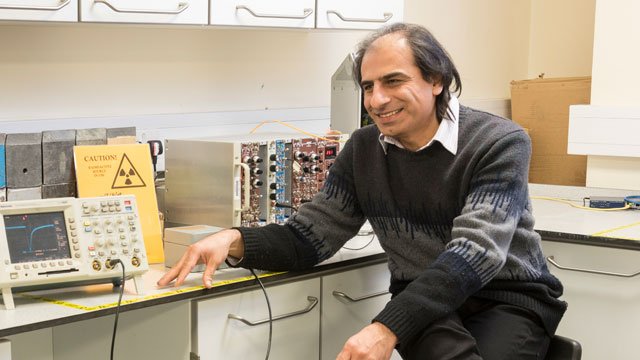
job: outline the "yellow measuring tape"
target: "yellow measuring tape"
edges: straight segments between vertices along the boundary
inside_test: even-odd
[[[636,226],[640,225],[640,222],[636,222],[628,225],[621,226],[614,228],[602,231],[592,234],[592,236],[598,236],[607,237],[618,238],[628,240],[640,240],[640,238],[628,237],[621,236],[615,235],[617,236],[608,235],[606,234],[616,231],[627,229]]]
[[[43,296],[34,295],[26,293],[21,293],[20,296],[35,300],[37,300],[80,310],[89,311],[94,311],[115,307],[119,304],[115,302],[94,306],[86,306],[62,300],[50,298]],[[149,300],[166,297],[174,295],[196,291],[204,289],[206,287],[202,286],[194,286],[186,288],[172,290],[158,294],[150,295],[133,299],[123,300],[120,305],[124,305]],[[244,277],[214,282],[211,287],[218,287],[235,283],[249,281],[255,279],[253,275]],[[271,272],[258,275],[259,278],[263,278],[286,273],[284,272]]]

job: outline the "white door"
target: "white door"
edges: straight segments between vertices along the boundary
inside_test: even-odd
[[[322,335],[321,356],[322,360],[334,360],[342,348],[347,339],[369,324],[374,317],[381,311],[392,296],[387,292],[390,277],[387,264],[383,263],[322,277],[322,308],[321,331]],[[391,359],[402,359],[395,351]]]
[[[323,28],[354,29],[374,29],[391,23],[403,21],[404,0],[351,0],[347,1],[341,0],[317,0],[316,28]]]
[[[315,24],[315,0],[272,0],[268,1],[258,0],[211,0],[210,19],[211,25],[257,26],[274,27],[313,28]]]
[[[267,349],[269,329],[268,312],[265,298],[261,289],[236,294],[194,301],[192,309],[192,352],[199,356],[201,360],[226,359],[260,360],[265,358]],[[320,279],[312,279],[266,288],[274,319],[270,359],[286,360],[319,359],[319,319]]]
[[[140,23],[188,24],[207,24],[208,4],[208,0],[81,0],[80,6],[81,8],[80,20],[88,22]]]
[[[0,0],[0,20],[23,20],[46,21],[72,21],[74,22],[78,20],[78,0]]]
[[[557,334],[574,339],[582,344],[582,360],[620,359],[619,360],[638,358],[636,345],[640,321],[640,251],[619,249],[548,241],[543,241],[543,250],[548,260],[548,265],[552,273],[561,280],[564,286],[564,294],[561,298],[568,302],[568,308],[557,330]]]

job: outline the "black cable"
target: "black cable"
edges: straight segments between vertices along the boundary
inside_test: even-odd
[[[268,309],[269,319],[269,329],[268,342],[265,360],[269,359],[270,352],[272,340],[273,326],[273,319],[271,307],[269,299],[264,285],[253,269],[249,269],[259,284],[263,291]]]
[[[275,205],[276,207],[289,208],[297,212],[298,210],[297,208],[291,205],[279,203],[276,203]]]
[[[112,337],[110,355],[110,359],[113,360],[114,356],[114,347],[117,328],[121,303],[122,298],[125,285],[125,267],[123,262],[119,259],[111,259],[113,260],[108,260],[113,268],[118,262],[122,268],[122,282],[120,286],[119,298],[116,309],[114,324],[113,332]]]
[[[356,248],[352,248],[344,246],[343,247],[344,249],[351,250],[361,250],[369,246],[373,241],[376,235],[374,235],[376,234],[372,235],[370,240],[364,245],[362,247]]]

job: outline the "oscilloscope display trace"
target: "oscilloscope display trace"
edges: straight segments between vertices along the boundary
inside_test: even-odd
[[[66,231],[63,212],[50,212],[44,213],[4,215],[5,228],[11,261],[13,263],[18,263],[49,260],[65,259],[70,257],[69,243]]]

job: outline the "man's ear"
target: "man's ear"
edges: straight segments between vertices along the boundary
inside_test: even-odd
[[[441,78],[438,78],[431,81],[432,85],[432,92],[434,96],[437,96],[441,94],[443,90],[443,86],[442,83]]]

